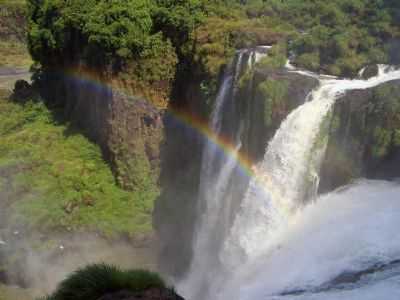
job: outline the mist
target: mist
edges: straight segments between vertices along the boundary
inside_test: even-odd
[[[103,262],[118,266],[124,269],[133,268],[157,271],[156,257],[158,248],[154,238],[138,238],[134,239],[129,237],[109,238],[96,233],[80,232],[41,232],[27,228],[13,222],[9,215],[9,208],[18,193],[13,190],[13,176],[0,168],[0,283],[21,288],[28,289],[31,296],[41,296],[54,290],[58,283],[64,279],[68,274],[91,263]]]

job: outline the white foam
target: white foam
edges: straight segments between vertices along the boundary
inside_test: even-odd
[[[330,281],[343,272],[363,270],[378,263],[387,263],[400,258],[400,240],[397,232],[400,227],[400,185],[381,181],[360,181],[351,186],[320,197],[315,203],[308,206],[302,212],[295,215],[287,228],[280,231],[274,242],[274,247],[268,252],[242,267],[222,289],[218,299],[229,300],[282,299],[398,299],[395,295],[399,295],[400,277],[389,277],[381,282],[355,287],[349,291],[330,291],[314,294],[306,294],[302,296],[276,296],[283,292],[292,290],[311,289]],[[363,298],[370,293],[376,297]]]

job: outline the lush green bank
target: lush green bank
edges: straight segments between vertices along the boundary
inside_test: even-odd
[[[131,236],[151,231],[151,217],[153,202],[158,193],[158,188],[151,184],[133,192],[125,191],[118,187],[109,167],[102,158],[99,148],[77,131],[59,119],[40,102],[29,101],[23,104],[15,103],[7,100],[3,97],[0,102],[0,195],[3,195],[2,206],[7,206],[9,211],[8,220],[11,224],[23,224],[32,229],[39,229],[44,231],[59,230],[96,231],[106,235],[126,234]]]
[[[32,60],[29,54],[25,39],[26,38],[27,24],[27,9],[25,0],[0,0],[0,67],[22,67],[27,68],[32,64]]]

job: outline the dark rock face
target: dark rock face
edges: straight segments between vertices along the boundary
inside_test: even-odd
[[[172,291],[168,289],[151,288],[145,291],[138,292],[124,291],[119,292],[106,295],[97,300],[183,300],[185,299],[176,294]]]
[[[374,65],[369,65],[366,67],[361,75],[362,79],[364,79],[366,80],[372,77],[374,77],[378,75],[378,67],[375,63]]]
[[[159,150],[163,134],[162,112],[145,100],[129,96],[110,88],[105,84],[100,84],[95,82],[106,82],[106,79],[100,77],[96,80],[87,81],[56,74],[49,73],[43,81],[44,86],[43,95],[50,106],[62,106],[65,116],[75,125],[83,129],[89,138],[100,145],[106,159],[110,162],[119,183],[123,187],[129,190],[140,184],[135,172],[140,172],[140,166],[158,175],[160,162]]]
[[[400,39],[398,38],[392,38],[388,43],[388,52],[389,62],[387,62],[391,65],[400,65]]]
[[[160,269],[171,276],[178,277],[184,273],[189,265],[192,254],[192,241],[195,222],[200,171],[202,160],[202,152],[204,139],[199,132],[186,122],[181,119],[178,115],[192,115],[199,116],[204,108],[202,102],[198,97],[199,93],[195,93],[195,88],[187,93],[187,102],[183,102],[167,111],[163,119],[164,125],[164,141],[161,147],[161,171],[160,178],[161,194],[156,202],[153,217],[153,223],[159,237],[160,251]]]
[[[321,171],[320,192],[327,192],[348,183],[353,179],[363,177],[374,179],[393,179],[400,176],[400,95],[400,81],[396,80],[368,90],[355,90],[348,93],[336,102],[333,110],[328,146],[325,159],[323,162]]]
[[[23,103],[29,99],[33,99],[36,92],[34,89],[27,81],[23,80],[17,80],[15,83],[13,93],[11,97],[14,101]]]

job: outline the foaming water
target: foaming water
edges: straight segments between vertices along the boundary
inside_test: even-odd
[[[229,236],[227,237],[223,252],[219,254],[224,263],[230,268],[239,268],[240,264],[252,259],[267,250],[271,242],[279,229],[288,225],[293,214],[304,205],[304,199],[308,181],[311,175],[316,172],[310,164],[314,143],[319,133],[321,124],[337,98],[349,90],[370,88],[391,80],[400,78],[400,72],[381,65],[379,75],[368,80],[354,80],[320,79],[320,86],[309,95],[310,100],[292,112],[281,125],[279,129],[267,147],[263,162],[258,167],[258,172],[264,175],[265,179],[262,183],[257,179],[252,180],[237,216]]]
[[[400,185],[382,181],[369,181],[365,180],[320,197],[312,204],[293,216],[289,226],[281,230],[272,244],[270,251],[258,257],[256,261],[243,266],[225,285],[217,299],[223,300],[286,299],[398,299],[400,289],[400,268],[396,266],[383,274],[365,275],[365,279],[345,285],[328,284],[342,274],[348,272],[357,272],[378,264],[385,264],[400,259],[400,240],[397,235],[400,224]],[[318,287],[326,286],[325,290],[318,291]],[[305,291],[297,296],[296,291]],[[373,279],[372,283],[368,281],[368,276]],[[365,298],[361,295],[369,295],[370,298]]]

